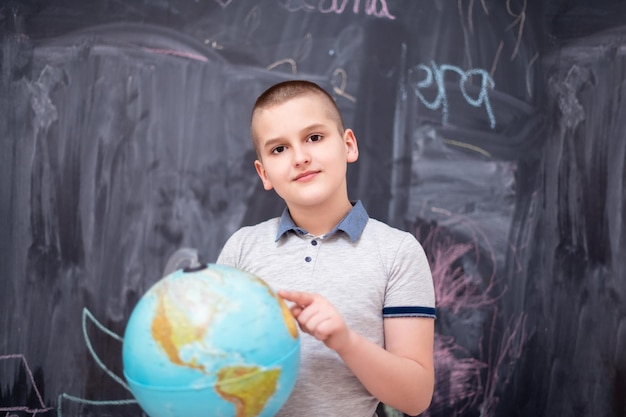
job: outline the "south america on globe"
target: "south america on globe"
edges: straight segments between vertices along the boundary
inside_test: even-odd
[[[263,279],[244,271],[223,265],[210,264],[178,270],[162,278],[143,295],[131,314],[124,334],[123,349],[123,362],[124,374],[130,389],[141,408],[151,417],[273,417],[289,397],[295,383],[300,362],[300,339],[297,324],[286,304]]]

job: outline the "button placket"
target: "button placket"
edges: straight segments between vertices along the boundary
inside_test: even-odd
[[[311,246],[315,247],[314,253],[312,257],[311,255],[306,255],[304,259],[305,263],[311,263],[313,259],[313,256],[316,256],[319,249],[320,238],[311,236],[311,240],[309,242]]]

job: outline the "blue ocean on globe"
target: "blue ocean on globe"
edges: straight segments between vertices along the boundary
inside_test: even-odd
[[[124,375],[137,402],[150,417],[273,417],[289,397],[295,383],[300,363],[300,338],[297,325],[286,304],[261,278],[235,268],[214,264],[178,270],[161,279],[146,292],[135,307],[128,321],[124,336],[123,349]]]

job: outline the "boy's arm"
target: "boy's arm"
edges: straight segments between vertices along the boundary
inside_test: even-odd
[[[384,318],[385,343],[386,349],[383,349],[366,338],[350,330],[350,342],[337,353],[372,395],[387,405],[412,416],[419,414],[426,410],[431,403],[434,387],[434,318]]]
[[[434,320],[430,318],[384,318],[385,349],[347,327],[339,312],[323,297],[317,294],[286,291],[280,290],[279,294],[284,298],[295,303],[291,309],[302,330],[312,335],[337,352],[345,363],[370,393],[380,401],[408,415],[418,415],[430,405],[434,388]]]

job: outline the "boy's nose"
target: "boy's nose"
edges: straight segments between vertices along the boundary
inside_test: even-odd
[[[304,147],[300,146],[294,148],[294,165],[298,166],[303,165],[310,163],[311,158],[310,155]]]

